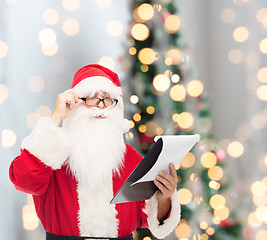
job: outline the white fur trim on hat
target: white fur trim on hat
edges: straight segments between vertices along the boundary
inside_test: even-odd
[[[146,209],[143,211],[147,214],[148,218],[147,217],[148,224],[152,234],[157,238],[161,239],[165,237],[171,233],[176,227],[180,221],[180,204],[178,194],[176,190],[171,197],[171,211],[169,217],[165,220],[164,221],[162,225],[161,226],[157,218],[158,212],[158,201],[155,193],[149,200],[146,200]]]
[[[55,170],[60,169],[62,165],[67,159],[69,155],[71,148],[69,144],[69,137],[65,129],[58,127],[52,119],[51,117],[42,117],[37,124],[30,135],[25,138],[22,143],[22,148],[26,149],[46,165],[50,167]]]
[[[99,91],[106,92],[112,97],[115,98],[121,97],[122,94],[121,87],[116,86],[111,80],[105,77],[99,76],[93,76],[95,77],[91,77],[84,79],[78,83],[78,84],[73,87],[73,90],[82,95],[86,95],[85,96],[91,93],[91,92],[95,92],[94,93]]]

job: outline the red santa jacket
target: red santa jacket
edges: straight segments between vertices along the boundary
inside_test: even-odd
[[[50,118],[43,118],[38,124],[31,134],[25,139],[19,156],[14,159],[10,167],[10,179],[18,190],[28,193],[33,195],[34,202],[37,214],[41,221],[45,230],[53,234],[62,235],[78,236],[101,237],[121,237],[128,236],[138,227],[148,227],[155,236],[159,238],[163,238],[173,230],[180,220],[180,206],[178,197],[176,191],[172,197],[172,209],[169,218],[165,220],[164,224],[160,225],[157,219],[157,200],[155,196],[148,200],[117,204],[110,204],[109,202],[137,165],[142,159],[141,155],[136,152],[134,148],[127,144],[124,159],[124,164],[119,174],[114,174],[110,183],[109,183],[101,189],[90,189],[86,186],[79,184],[64,164],[69,152],[65,150],[64,154],[56,155],[55,147],[65,143],[67,149],[65,138],[67,137],[62,129],[57,127]]]

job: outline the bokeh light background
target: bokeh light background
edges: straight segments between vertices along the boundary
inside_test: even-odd
[[[134,55],[136,50],[128,46],[127,37],[128,31],[135,39],[144,40],[150,32],[143,24],[137,24],[129,31],[128,23],[131,14],[128,5],[131,1],[107,0],[93,0],[89,1],[71,0],[50,1],[46,0],[35,1],[31,0],[1,0],[0,5],[0,155],[0,219],[1,239],[44,239],[44,233],[35,214],[31,197],[15,190],[8,178],[8,168],[13,158],[18,155],[22,139],[30,132],[41,117],[49,115],[53,109],[57,94],[69,88],[74,74],[80,67],[90,63],[99,63],[116,71],[122,80],[126,76],[119,62],[120,57],[127,51]],[[267,209],[267,129],[267,2],[259,0],[227,0],[223,1],[205,0],[177,0],[177,5],[180,10],[179,23],[187,48],[187,60],[195,80],[194,84],[209,94],[213,118],[212,128],[220,144],[227,154],[232,157],[227,169],[235,179],[230,193],[233,206],[239,207],[244,226],[244,239],[266,239]],[[145,49],[139,55],[146,65],[158,59],[152,49]],[[159,91],[164,91],[170,87],[164,75],[154,80],[154,87]],[[190,85],[186,89],[181,85],[176,85],[178,89],[172,89],[174,99],[179,91],[180,102],[187,92],[193,95],[198,93],[190,92]],[[212,170],[212,163],[203,158],[197,160]],[[173,55],[180,55],[179,51],[166,53],[166,65]],[[130,96],[126,100],[133,104],[138,102],[138,96]],[[224,201],[216,194],[210,203]],[[179,76],[173,76],[172,82],[179,82]],[[211,187],[216,188],[216,182],[211,180]],[[187,124],[191,116],[179,116],[187,118]],[[183,199],[184,204],[191,200]],[[180,194],[188,197],[186,192]],[[206,229],[204,222],[201,228]],[[159,4],[155,6],[159,11]],[[152,17],[147,15],[142,18]]]

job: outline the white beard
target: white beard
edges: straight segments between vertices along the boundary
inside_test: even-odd
[[[124,119],[122,115],[121,110],[115,107],[114,108],[104,109],[93,108],[89,109],[82,105],[81,104],[70,117],[64,120],[62,127],[70,133],[72,141],[72,150],[67,163],[70,170],[78,182],[86,185],[94,189],[104,185],[112,177],[112,173],[116,172],[119,173],[120,168],[123,163],[124,155],[126,149],[123,137],[124,130],[130,130],[125,125],[129,125],[128,120]],[[93,117],[101,115],[106,117],[103,119],[97,119]]]

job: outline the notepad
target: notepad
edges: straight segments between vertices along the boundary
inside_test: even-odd
[[[185,156],[192,148],[196,144],[199,139],[199,135],[161,135],[154,138],[155,143],[148,153],[133,171],[118,191],[113,198],[110,203],[120,203],[136,201],[149,199],[158,189],[154,183],[154,180],[158,174],[161,170],[165,171],[169,174],[169,164],[173,163],[176,168]]]

